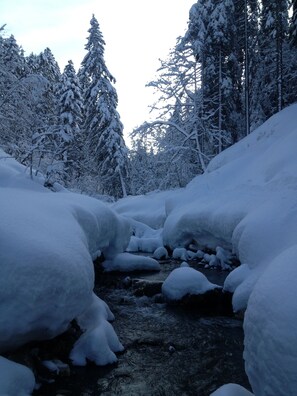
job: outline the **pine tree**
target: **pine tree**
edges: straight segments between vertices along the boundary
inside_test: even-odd
[[[125,181],[128,171],[128,158],[123,136],[123,127],[117,109],[118,100],[116,91],[112,85],[115,80],[107,68],[104,58],[104,49],[105,43],[97,20],[93,14],[88,40],[86,47],[87,53],[82,62],[81,68],[79,72],[79,76],[83,89],[84,104],[85,114],[84,112],[85,121],[83,126],[88,149],[88,156],[91,160],[89,164],[89,171],[98,179],[98,191],[118,197],[126,195],[126,188]]]

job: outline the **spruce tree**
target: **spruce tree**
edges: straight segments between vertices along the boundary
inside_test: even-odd
[[[68,186],[72,185],[76,182],[82,172],[81,157],[81,153],[82,147],[80,126],[82,121],[82,112],[83,106],[80,85],[71,59],[66,66],[62,75],[61,81],[58,85],[56,92],[57,123],[54,129],[53,139],[55,144],[55,154],[52,162],[57,164],[56,169],[52,169],[52,173],[59,173],[59,180]]]
[[[89,35],[87,43],[85,47],[87,53],[82,62],[79,76],[83,89],[84,107],[85,111],[84,116],[84,123],[83,127],[88,151],[89,167],[89,171],[98,182],[97,189],[99,192],[117,197],[126,195],[126,181],[128,170],[128,160],[127,151],[123,137],[123,127],[117,109],[118,99],[116,91],[112,84],[115,80],[107,68],[104,58],[104,51],[105,43],[97,20],[93,14],[90,24]]]

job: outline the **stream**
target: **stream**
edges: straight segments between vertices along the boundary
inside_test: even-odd
[[[221,385],[231,382],[250,388],[244,369],[243,354],[243,339],[242,320],[229,316],[202,316],[194,309],[187,309],[177,306],[168,306],[158,294],[152,297],[142,296],[134,286],[140,280],[157,282],[164,280],[170,271],[179,264],[172,262],[163,262],[161,273],[140,273],[127,275],[119,274],[102,274],[97,278],[95,292],[106,301],[115,316],[114,327],[125,349],[124,353],[118,354],[118,364],[100,368],[90,363],[87,367],[71,367],[70,375],[56,378],[54,383],[43,385],[34,395],[51,396],[76,395],[80,396],[115,395],[190,396],[207,396]],[[226,272],[214,270],[202,270],[213,283],[222,284],[226,276]]]

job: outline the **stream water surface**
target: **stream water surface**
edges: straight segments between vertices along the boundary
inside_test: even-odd
[[[113,325],[126,351],[118,355],[118,364],[102,368],[91,365],[81,368],[72,368],[69,377],[57,378],[54,383],[42,387],[35,395],[78,395],[83,396],[112,395],[191,396],[207,396],[221,385],[231,382],[240,384],[249,388],[242,357],[243,347],[243,338],[242,321],[233,317],[213,316],[201,316],[196,310],[169,306],[156,297],[136,297],[133,288],[122,287],[124,275],[101,275],[97,281],[95,292],[108,303],[116,318]],[[162,280],[175,264],[164,265],[164,271],[157,274],[137,274],[138,278],[150,280]],[[210,280],[219,284],[223,282],[225,274],[217,271],[208,271]]]

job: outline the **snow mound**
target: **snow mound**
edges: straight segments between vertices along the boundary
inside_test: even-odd
[[[159,263],[155,259],[148,257],[130,254],[131,253],[121,253],[117,255],[112,259],[104,261],[103,265],[106,272],[117,271],[123,272],[142,271],[146,270],[147,271],[159,271],[161,267]]]
[[[231,384],[228,384],[224,385],[211,394],[210,396],[253,396],[253,394],[241,386],[240,385],[229,383]]]
[[[93,301],[94,273],[92,259],[102,252],[107,257],[111,257],[124,250],[128,243],[130,235],[130,226],[127,221],[115,214],[110,208],[96,200],[85,196],[65,192],[53,193],[28,178],[24,168],[1,151],[0,156],[0,315],[0,351],[8,350],[30,341],[51,338],[65,331],[73,319],[78,317],[88,310]]]
[[[35,385],[35,381],[34,376],[31,370],[24,366],[14,362],[8,360],[0,356],[0,394],[3,396],[27,396],[31,395],[34,389]]]
[[[168,300],[172,301],[176,301],[181,299],[188,294],[196,295],[199,294],[203,294],[210,290],[221,287],[208,281],[205,275],[198,271],[190,267],[183,266],[175,269],[169,275],[164,282],[162,286],[162,293]]]

